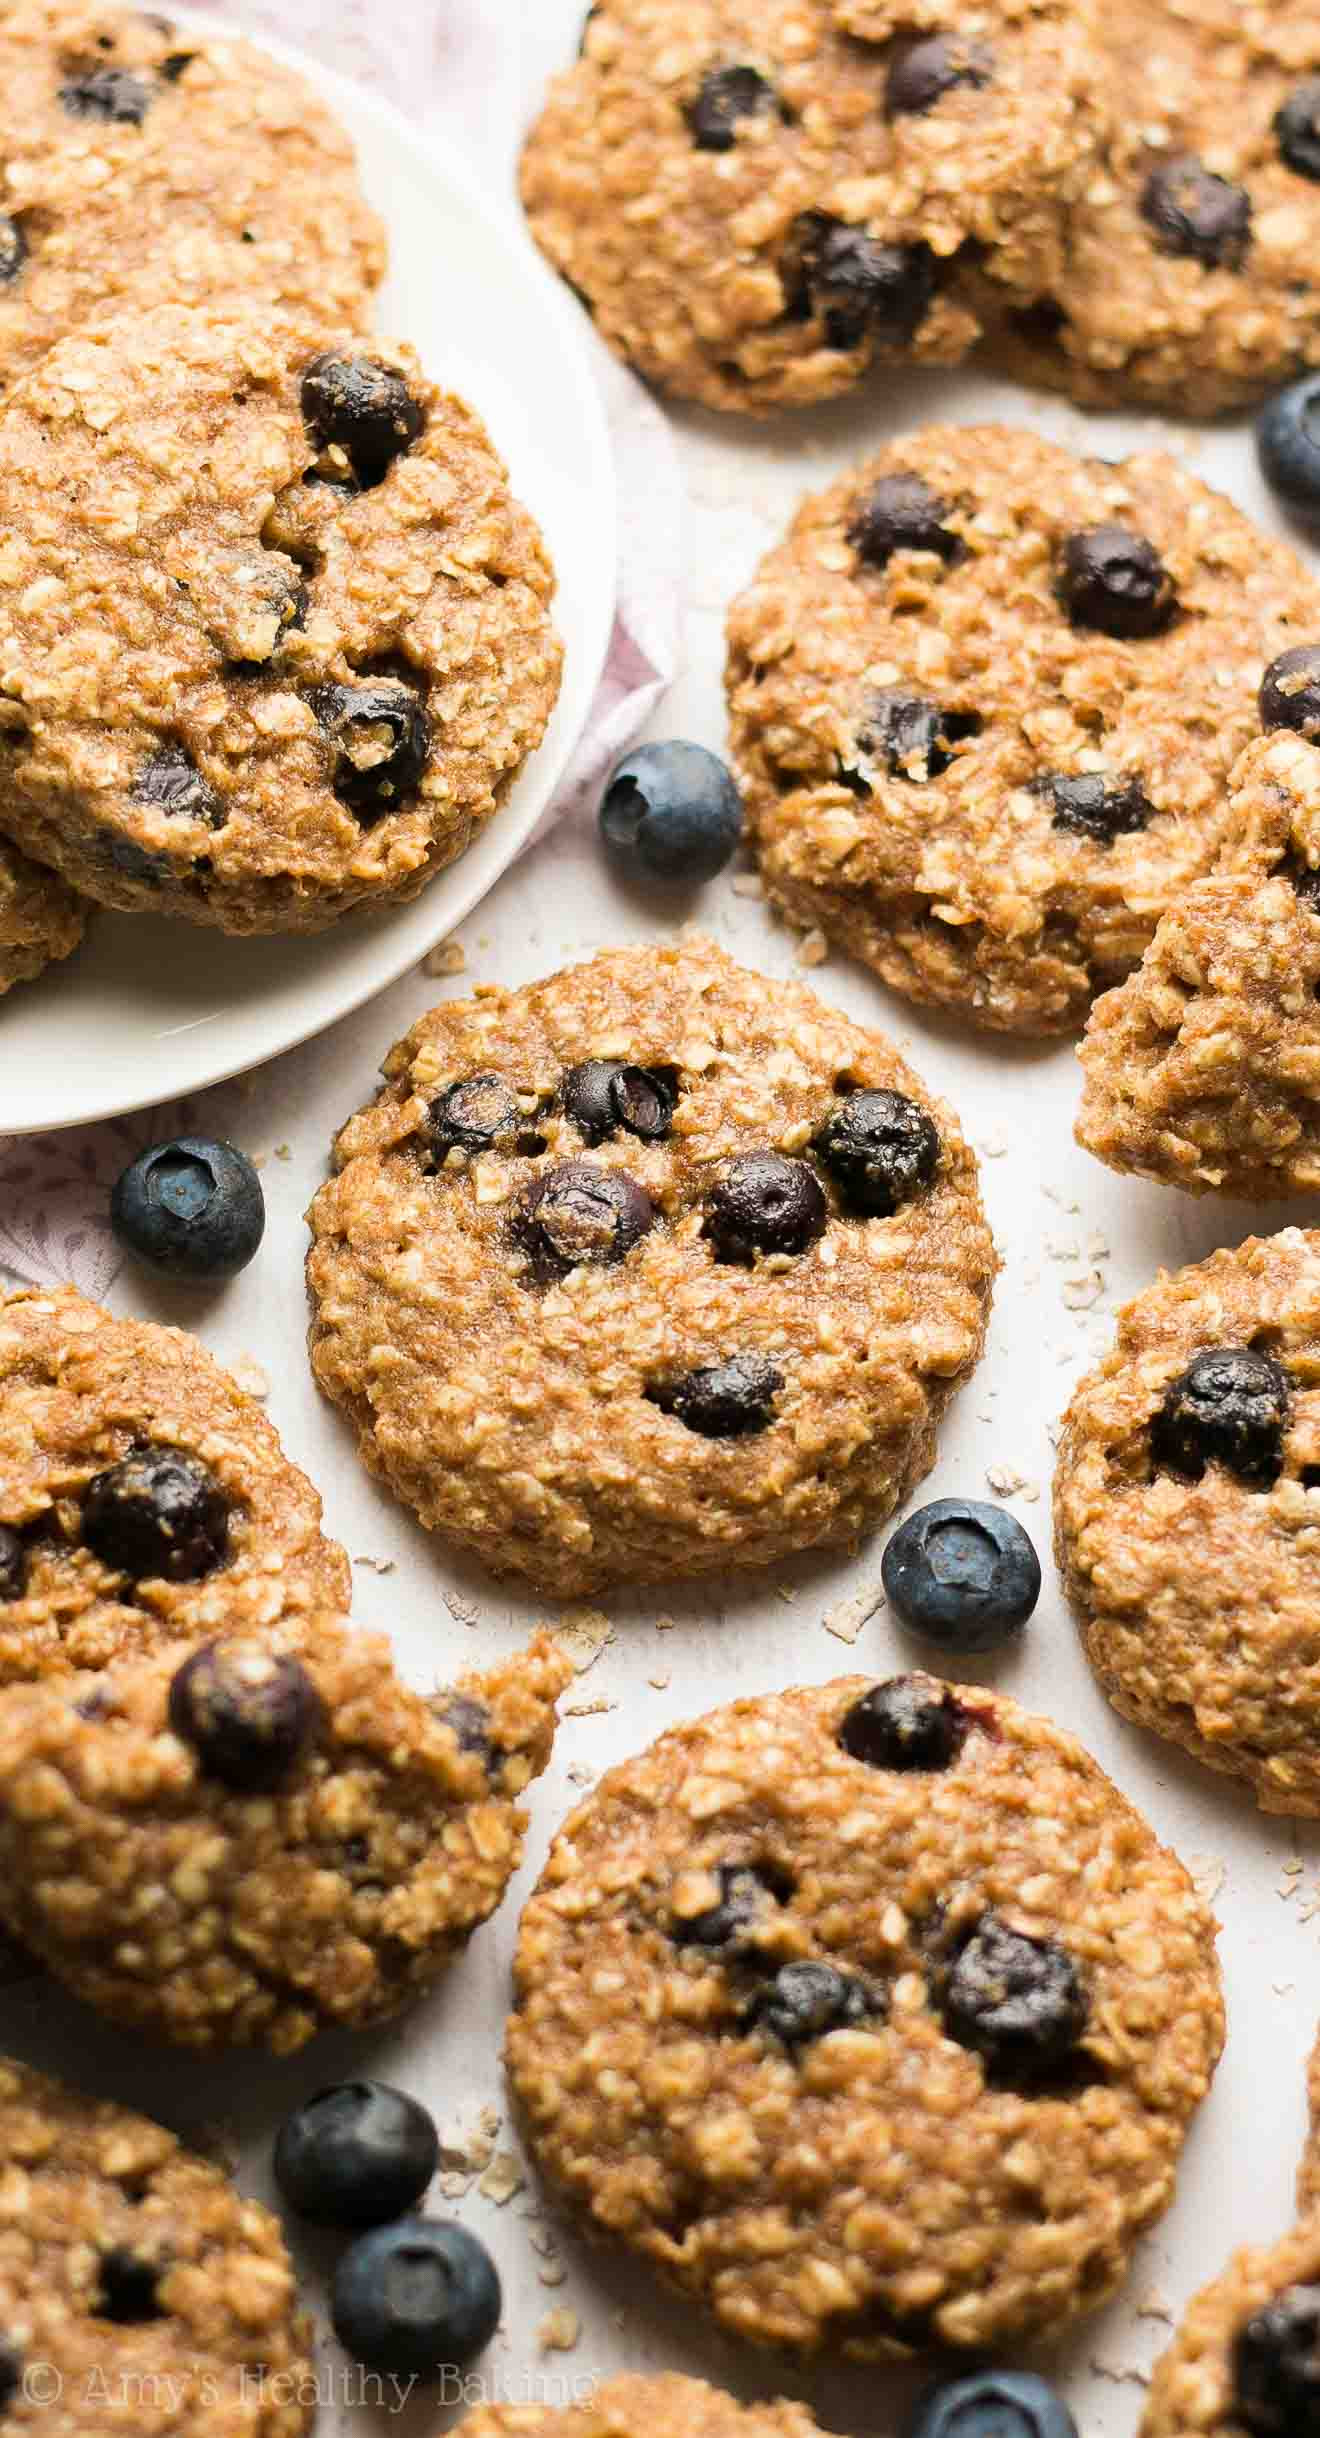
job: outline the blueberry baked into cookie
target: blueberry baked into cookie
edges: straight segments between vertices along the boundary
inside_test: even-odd
[[[175,913],[234,932],[319,929],[359,905],[412,896],[482,830],[543,733],[558,692],[561,652],[547,610],[554,582],[535,524],[509,493],[505,471],[476,415],[425,378],[411,353],[223,297],[204,309],[164,306],[66,338],[14,392],[0,428],[0,733],[5,779],[0,824],[18,843],[103,904]]]
[[[768,892],[793,919],[820,927],[899,991],[998,1030],[1046,1034],[1078,1027],[1093,994],[1120,980],[1139,960],[1161,915],[1213,862],[1228,820],[1224,778],[1256,730],[1261,669],[1318,629],[1320,593],[1300,559],[1168,457],[1150,453],[1108,466],[1015,428],[929,428],[904,439],[805,504],[729,614],[727,675],[733,743]]]
[[[1115,2288],[1137,2235],[1167,2208],[1186,2127],[1212,2076],[1224,2035],[1213,1924],[1184,1871],[1074,1739],[997,1694],[916,1674],[876,1685],[860,1677],[740,1702],[664,1734],[645,1754],[610,1771],[565,1823],[521,1924],[506,2059],[528,2141],[552,2184],[599,2235],[632,2248],[739,2337],[804,2353],[827,2347],[866,2359],[943,2347],[987,2349],[1052,2330]]]
[[[523,155],[522,194],[533,236],[587,303],[607,341],[662,389],[716,408],[757,413],[812,402],[854,386],[875,360],[956,361],[979,332],[956,286],[961,261],[974,253],[987,289],[1027,301],[1060,275],[1063,206],[1093,159],[1095,59],[1085,9],[975,10],[979,27],[994,16],[993,39],[955,36],[938,57],[906,40],[860,44],[836,28],[825,0],[602,0],[587,19],[579,61],[555,82]]]
[[[87,908],[56,874],[36,864],[0,837],[0,998],[17,984],[36,978],[47,966],[71,955],[83,937]]]
[[[1246,1785],[1265,1812],[1320,1816],[1320,1669],[1314,1629],[1320,1586],[1320,1234],[1293,1228],[1159,1278],[1122,1310],[1114,1350],[1076,1392],[1064,1421],[1055,1486],[1056,1551],[1091,1663],[1118,1710]]]
[[[301,2438],[315,2415],[311,2324],[297,2309],[293,2271],[277,2222],[266,2209],[237,2191],[217,2166],[185,2149],[165,2127],[113,2104],[85,2097],[12,2059],[0,2060],[0,2166],[7,2202],[0,2244],[0,2323],[5,2330],[0,2382],[5,2422],[18,2429],[58,2428],[62,2438],[104,2438],[108,2429],[129,2428],[154,2438]]]
[[[884,1518],[933,1463],[936,1423],[981,1351],[996,1260],[979,1199],[974,1160],[949,1109],[932,1098],[886,1043],[796,986],[762,980],[697,939],[607,954],[532,987],[437,1007],[388,1057],[383,1092],[340,1133],[333,1176],[311,1207],[312,1364],[321,1388],[349,1415],[363,1457],[430,1526],[473,1552],[490,1568],[566,1598],[606,1584],[752,1565],[859,1533]]]

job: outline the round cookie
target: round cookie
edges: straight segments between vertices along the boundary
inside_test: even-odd
[[[1054,2329],[1117,2285],[1137,2234],[1168,2207],[1184,2131],[1213,2073],[1224,2033],[1212,1922],[1183,1870],[1075,1740],[999,1695],[918,1674],[874,1687],[861,1677],[740,1702],[666,1733],[646,1754],[609,1772],[564,1825],[521,1923],[506,2057],[528,2140],[555,2189],[607,2240],[625,2243],[741,2338],[807,2353],[827,2347],[864,2359],[942,2347],[992,2349]]]
[[[875,360],[954,361],[967,352],[979,327],[956,290],[962,259],[975,251],[991,290],[1031,297],[1060,270],[1063,203],[1092,157],[1094,52],[1084,20],[1061,5],[1003,25],[993,45],[976,36],[935,79],[892,44],[861,46],[836,30],[824,0],[603,0],[588,18],[579,63],[555,81],[523,155],[522,195],[534,237],[588,305],[608,343],[662,389],[725,410],[761,413],[823,399],[855,385]]]
[[[1277,2244],[1240,2249],[1223,2274],[1193,2299],[1173,2341],[1154,2371],[1137,2438],[1275,2438],[1313,2438],[1318,2426],[1314,2345],[1320,2325],[1320,2217],[1310,2216]]]
[[[426,380],[411,353],[224,300],[205,310],[164,306],[66,339],[14,393],[0,429],[0,723],[5,751],[4,829],[90,896],[122,908],[163,910],[236,932],[319,929],[360,904],[411,897],[485,826],[543,733],[558,692],[561,652],[547,612],[554,581],[533,521],[510,496],[503,466],[473,411]]]
[[[384,1636],[342,1632],[325,1619],[291,1651],[287,1633],[167,1649],[67,1683],[11,1686],[0,1697],[0,1905],[15,1936],[69,1988],[114,2019],[196,2047],[257,2043],[288,2054],[321,2029],[379,2023],[419,1998],[495,1909],[520,1858],[525,1817],[515,1799],[549,1760],[556,1698],[572,1671],[548,1635],[505,1663],[428,1700],[399,1682]]]
[[[50,963],[68,957],[81,942],[87,911],[77,897],[57,875],[34,863],[0,837],[0,998],[17,984],[33,979]]]
[[[58,2427],[62,2438],[104,2438],[108,2429],[132,2429],[145,2438],[300,2438],[313,2422],[316,2397],[311,2324],[297,2308],[293,2271],[278,2224],[267,2210],[239,2192],[217,2166],[187,2150],[164,2127],[109,2102],[91,2100],[12,2059],[0,2060],[0,2165],[7,2199],[0,2231],[0,2325],[4,2328],[2,2384],[6,2424],[21,2431]]]
[[[1055,1489],[1056,1550],[1092,1666],[1118,1710],[1247,1785],[1265,1812],[1320,1816],[1320,1668],[1314,1632],[1320,1576],[1320,1235],[1293,1228],[1159,1278],[1122,1310],[1115,1349],[1073,1395],[1060,1444]]]
[[[581,2401],[557,2406],[544,2402],[523,2406],[483,2405],[465,2416],[459,2427],[461,2438],[816,2438],[818,2425],[805,2405],[788,2401],[744,2403],[700,2380],[676,2373],[627,2374],[596,2384]]]
[[[384,231],[358,191],[353,150],[345,135],[301,78],[242,42],[202,38],[158,15],[36,0],[11,0],[0,24],[0,388],[6,389],[61,339],[118,304],[203,303],[224,289],[294,305],[333,323],[362,321],[385,267]]]
[[[530,988],[437,1007],[388,1057],[384,1092],[339,1135],[334,1175],[311,1208],[312,1363],[321,1387],[350,1416],[363,1457],[431,1527],[470,1549],[492,1570],[569,1598],[608,1584],[771,1563],[789,1552],[851,1537],[880,1521],[929,1469],[942,1410],[980,1353],[996,1263],[969,1152],[951,1112],[932,1098],[879,1034],[858,1027],[797,985],[766,981],[700,939],[609,953]]]
[[[169,1643],[227,1633],[296,1635],[322,1611],[348,1609],[353,1584],[346,1554],[321,1534],[322,1502],[309,1480],[289,1461],[260,1407],[183,1331],[117,1318],[70,1289],[22,1291],[0,1299],[0,1685],[28,1678],[61,1678]]]
[[[999,1030],[1045,1034],[1078,1026],[1093,995],[1137,964],[1165,907],[1212,864],[1226,824],[1225,776],[1256,729],[1261,669],[1320,621],[1320,594],[1300,559],[1168,457],[1149,453],[1110,467],[1015,428],[934,428],[904,438],[821,494],[811,497],[729,614],[728,684],[733,740],[767,889],[793,919],[821,927],[899,991]]]

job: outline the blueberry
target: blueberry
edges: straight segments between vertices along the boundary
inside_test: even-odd
[[[1276,113],[1273,126],[1282,157],[1296,173],[1312,181],[1320,180],[1320,78],[1310,77],[1298,84]]]
[[[488,1774],[496,1756],[491,1734],[490,1714],[483,1703],[469,1696],[446,1690],[434,1696],[430,1706],[439,1720],[450,1728],[462,1753],[478,1757]]]
[[[1191,1480],[1200,1480],[1209,1464],[1221,1465],[1247,1488],[1265,1491],[1277,1480],[1283,1464],[1283,1438],[1291,1407],[1291,1387],[1286,1373],[1270,1355],[1247,1347],[1225,1347],[1202,1352],[1169,1385],[1151,1424],[1151,1451],[1155,1464]]]
[[[489,2342],[498,2324],[502,2299],[499,2279],[491,2256],[477,2238],[457,2223],[407,2216],[358,2237],[339,2258],[331,2289],[331,2314],[335,2332],[348,2353],[369,2368],[388,2375],[426,2379],[472,2360]]]
[[[158,808],[170,817],[201,822],[213,830],[223,825],[224,810],[220,797],[202,774],[186,749],[176,742],[166,744],[144,764],[130,790],[134,801]]]
[[[1320,2438],[1320,2285],[1296,2285],[1285,2290],[1252,2315],[1238,2331],[1232,2354],[1233,2400],[1230,2417],[1257,2438]]]
[[[980,89],[990,82],[993,69],[992,55],[984,45],[936,33],[899,44],[891,56],[887,79],[886,106],[889,117],[927,114],[950,91],[962,85]]]
[[[929,699],[909,695],[898,689],[877,689],[868,696],[864,720],[858,734],[858,750],[865,758],[883,760],[890,776],[918,785],[943,774],[955,759],[953,747],[980,734],[982,723],[979,715],[942,706]]]
[[[777,105],[773,86],[752,66],[736,65],[712,70],[704,78],[685,114],[697,148],[719,153],[732,150],[740,123],[770,114]]]
[[[0,2414],[4,2411],[22,2386],[24,2365],[22,2356],[10,2340],[0,2340]]]
[[[24,1597],[27,1577],[27,1551],[21,1536],[10,1527],[0,1524],[0,1602],[14,1601]]]
[[[960,1749],[970,1721],[950,1689],[924,1677],[900,1676],[874,1686],[854,1703],[844,1715],[837,1734],[840,1745],[852,1757],[872,1767],[896,1771],[942,1771],[950,1765]]]
[[[782,1372],[766,1358],[755,1354],[743,1354],[695,1369],[670,1382],[657,1383],[646,1390],[647,1399],[695,1433],[708,1439],[741,1438],[761,1432],[773,1421],[775,1400],[785,1384]]]
[[[994,1913],[988,1913],[937,1978],[936,1996],[945,2029],[956,2042],[979,2053],[996,2076],[1025,2086],[1055,2076],[1073,2061],[1088,2020],[1088,2006],[1079,1971],[1069,1952],[1058,1941],[1035,1938],[1015,1930]]]
[[[906,2438],[1078,2438],[1077,2424],[1057,2392],[1038,2374],[984,2369],[930,2388],[919,2398],[907,2427]]]
[[[397,811],[415,794],[426,769],[433,741],[430,717],[415,691],[403,683],[366,682],[355,685],[329,685],[318,689],[310,700],[318,721],[338,747],[332,782],[335,794],[366,827]]]
[[[1175,590],[1162,558],[1144,536],[1114,523],[1071,533],[1065,541],[1060,586],[1062,601],[1072,624],[1122,639],[1147,638],[1167,628],[1176,606]]]
[[[720,1866],[713,1875],[719,1889],[718,1902],[694,1914],[674,1913],[670,1926],[675,1944],[739,1952],[754,1942],[754,1931],[766,1924],[780,1900],[778,1887],[773,1878],[753,1865]]]
[[[1064,774],[1050,773],[1031,782],[1031,792],[1051,801],[1053,828],[1082,836],[1101,846],[1111,845],[1117,836],[1140,832],[1152,818],[1153,808],[1136,778],[1111,778],[1101,773]]]
[[[301,410],[310,433],[321,446],[342,448],[360,485],[372,488],[382,480],[392,462],[409,448],[425,429],[426,412],[400,373],[367,357],[342,358],[326,353],[308,365],[301,382]]]
[[[387,2083],[362,2078],[321,2091],[286,2118],[274,2147],[274,2174],[283,2197],[301,2217],[317,2224],[349,2228],[378,2226],[409,2211],[425,2191],[439,2163],[439,2137],[432,2117],[418,2101]]]
[[[229,1505],[217,1479],[199,1460],[174,1448],[144,1446],[90,1480],[82,1504],[82,1538],[102,1563],[133,1580],[161,1579],[175,1583],[198,1580],[227,1562],[229,1546]]]
[[[813,1137],[812,1149],[836,1184],[848,1209],[863,1216],[888,1217],[929,1187],[937,1174],[940,1151],[939,1135],[928,1113],[906,1095],[890,1089],[854,1092],[835,1109]]]
[[[883,2013],[881,1996],[857,1978],[829,1964],[810,1960],[786,1964],[751,1998],[743,2018],[748,2027],[763,2030],[791,2050],[840,2029],[853,2028]]]
[[[574,1067],[565,1076],[560,1090],[564,1111],[588,1144],[595,1146],[623,1132],[648,1143],[664,1140],[669,1134],[676,1096],[665,1076],[637,1067],[604,1060],[589,1060]]]
[[[174,1733],[193,1748],[203,1774],[240,1793],[272,1792],[284,1782],[321,1730],[324,1717],[320,1696],[299,1660],[240,1642],[211,1642],[201,1645],[180,1665],[171,1682],[168,1700],[169,1721]]]
[[[1258,698],[1261,722],[1267,733],[1288,728],[1314,741],[1320,741],[1320,646],[1297,646],[1279,655],[1265,672]]]
[[[1140,209],[1162,252],[1196,260],[1205,268],[1241,269],[1251,237],[1252,205],[1248,191],[1211,172],[1193,154],[1178,155],[1154,170],[1143,188]]]
[[[1261,469],[1267,483],[1295,512],[1320,520],[1320,374],[1311,372],[1291,384],[1263,406],[1256,422],[1256,448]]]
[[[570,1160],[555,1166],[525,1189],[511,1222],[514,1239],[528,1255],[533,1275],[544,1283],[560,1279],[579,1264],[606,1265],[622,1262],[655,1224],[656,1210],[645,1190],[623,1171]]]
[[[98,2290],[92,2307],[96,2315],[122,2325],[141,2324],[159,2319],[165,2315],[157,2294],[162,2265],[145,2257],[126,2246],[112,2246],[100,2256]]]
[[[144,1262],[163,1273],[195,1279],[217,1279],[235,1276],[255,1257],[265,1230],[265,1204],[260,1180],[250,1161],[231,1144],[199,1138],[183,1138],[156,1145],[144,1152],[120,1175],[112,1191],[110,1210],[112,1228],[119,1241]]]
[[[918,474],[898,473],[880,478],[857,504],[848,527],[848,540],[865,564],[882,569],[898,551],[925,552],[951,564],[962,555],[963,546],[958,536],[943,523],[949,508]]]
[[[798,222],[784,279],[793,312],[822,321],[827,346],[849,352],[870,337],[880,346],[906,347],[926,317],[936,291],[936,259],[930,247],[922,241],[897,245],[872,238],[862,229],[822,213],[808,213]]]
[[[144,78],[125,70],[102,66],[83,71],[59,87],[59,101],[71,116],[125,125],[142,125],[154,99],[153,87]]]
[[[19,221],[6,215],[0,215],[0,285],[8,286],[16,279],[28,257],[29,249],[22,225]]]
[[[721,1263],[751,1263],[757,1254],[799,1255],[823,1234],[829,1214],[825,1195],[812,1169],[805,1163],[768,1150],[741,1155],[730,1163],[710,1192],[703,1232]]]
[[[495,1071],[485,1071],[457,1081],[431,1102],[424,1124],[425,1136],[439,1166],[454,1149],[473,1155],[499,1149],[514,1151],[523,1121],[518,1101],[503,1077]]]
[[[731,773],[718,757],[697,745],[677,741],[641,746],[615,767],[600,806],[599,827],[606,846],[650,875],[670,882],[696,882],[711,879],[726,866],[736,847],[742,830],[742,804]]]
[[[1037,1605],[1042,1581],[1039,1561],[1031,1540],[1015,1518],[997,1506],[960,1499],[944,1499],[926,1505],[902,1524],[883,1551],[882,1580],[891,1607],[906,1626],[949,1652],[964,1655],[998,1650],[1019,1633]]]

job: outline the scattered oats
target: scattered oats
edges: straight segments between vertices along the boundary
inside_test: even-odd
[[[1086,1250],[1088,1259],[1097,1263],[1102,1262],[1110,1257],[1111,1247],[1103,1232],[1094,1232],[1088,1240]]]
[[[677,1621],[670,1615],[666,1614],[657,1617],[654,1621],[654,1625],[656,1633],[666,1633],[674,1629]]]
[[[566,1706],[564,1716],[572,1718],[584,1718],[607,1714],[619,1708],[617,1701],[600,1697],[595,1700]]]
[[[985,1475],[986,1483],[1000,1498],[1019,1495],[1039,1497],[1039,1485],[1034,1485],[1024,1476],[1008,1466],[998,1464],[987,1467]]]
[[[1083,1264],[1065,1274],[1062,1289],[1062,1300],[1067,1308],[1074,1311],[1084,1311],[1093,1307],[1104,1291],[1104,1280],[1100,1271],[1092,1265]]]
[[[1276,1891],[1279,1897],[1285,1901],[1292,1899],[1298,1894],[1304,1865],[1300,1859],[1293,1859],[1282,1866],[1280,1881]]]
[[[243,1354],[229,1367],[232,1376],[243,1391],[258,1401],[264,1401],[270,1394],[269,1377],[259,1362],[250,1354]]]
[[[452,2170],[442,2170],[436,2180],[436,2188],[443,2201],[456,2202],[466,2197],[472,2186],[474,2180],[471,2175]]]
[[[469,1627],[475,1626],[478,1620],[478,1611],[475,1603],[454,1592],[444,1594],[445,1605],[455,1620]]]
[[[1055,1261],[1066,1261],[1075,1263],[1079,1260],[1081,1250],[1079,1242],[1075,1239],[1046,1238],[1044,1248],[1047,1257]]]
[[[275,1157],[282,1162],[289,1162],[292,1158],[292,1148],[289,1143],[285,1142],[275,1146]]]
[[[365,1568],[381,1576],[387,1576],[396,1570],[397,1561],[393,1559],[379,1559],[373,1556],[362,1554],[355,1556],[353,1562],[355,1566]]]
[[[534,2207],[526,2213],[528,2240],[532,2248],[543,2258],[549,2258],[555,2255],[558,2249],[556,2237],[553,2231],[537,2213]]]
[[[797,962],[806,967],[817,967],[827,960],[829,953],[829,945],[824,933],[815,928],[801,937],[796,952]]]
[[[649,1676],[648,1683],[653,1690],[664,1691],[670,1687],[672,1680],[671,1672],[663,1671]]]
[[[1041,1188],[1044,1196],[1067,1215],[1073,1216],[1080,1214],[1080,1204],[1075,1200],[1069,1200],[1057,1189],[1045,1183]]]
[[[615,1637],[611,1621],[602,1612],[581,1608],[566,1613],[554,1636],[578,1676],[588,1671]]]
[[[525,2186],[526,2176],[518,2158],[509,2150],[496,2150],[480,2179],[477,2188],[481,2195],[502,2208]]]
[[[439,2138],[439,2164],[448,2177],[460,2186],[461,2193],[446,2192],[446,2197],[461,2197],[474,2178],[488,2169],[496,2155],[496,2141],[501,2122],[499,2112],[489,2107],[482,2110],[476,2128],[469,2128],[456,2121],[441,2126]]]
[[[548,2258],[538,2265],[537,2274],[539,2282],[548,2287],[557,2287],[566,2281],[567,2269],[562,2260],[557,2258]]]
[[[1320,1917],[1320,1881],[1313,1888],[1300,1908],[1299,1919],[1304,1925]]]
[[[1194,1854],[1186,1857],[1188,1870],[1197,1893],[1207,1905],[1213,1904],[1224,1887],[1227,1876],[1226,1864],[1214,1856]]]
[[[460,942],[451,939],[440,942],[429,951],[423,959],[422,970],[428,976],[435,977],[458,974],[466,969],[466,953]]]
[[[537,2328],[537,2341],[540,2352],[571,2351],[578,2343],[581,2331],[581,2322],[576,2312],[566,2307],[561,2307],[546,2314]]]
[[[784,1603],[790,1605],[795,1603],[798,1593],[792,1588],[785,1585],[775,1585],[776,1596]]]
[[[1281,1997],[1289,1997],[1295,1994],[1296,1984],[1292,1982],[1282,1983],[1275,1982],[1272,1986],[1274,1993]]]
[[[263,1151],[248,1154],[252,1166],[257,1172],[261,1172],[268,1163],[269,1154]]]
[[[585,1788],[595,1783],[597,1773],[584,1763],[576,1762],[569,1765],[566,1774],[569,1782],[575,1786]]]
[[[1134,2384],[1144,2388],[1150,2386],[1150,2372],[1133,2365],[1116,2363],[1099,2356],[1091,2356],[1089,2364],[1090,2369],[1098,2376],[1117,2384]]]
[[[752,872],[741,872],[734,875],[731,885],[734,896],[751,900],[761,900],[764,895],[764,885],[759,874]]]
[[[824,1631],[850,1646],[857,1641],[863,1627],[885,1605],[883,1589],[878,1584],[866,1588],[834,1607],[823,1619]]]
[[[1136,2313],[1139,2318],[1155,2320],[1171,2326],[1176,2325],[1176,2315],[1167,2298],[1160,2289],[1152,2287],[1136,2301]]]
[[[1006,1156],[1009,1146],[1006,1138],[998,1133],[981,1139],[976,1147],[984,1158],[994,1160]]]

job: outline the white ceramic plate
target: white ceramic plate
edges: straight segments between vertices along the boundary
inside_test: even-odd
[[[415,345],[432,375],[464,395],[481,411],[511,469],[514,486],[546,533],[559,578],[555,617],[567,648],[563,689],[549,733],[496,818],[472,849],[410,905],[353,918],[317,938],[237,939],[181,922],[100,914],[76,958],[0,1001],[0,1133],[53,1129],[170,1099],[242,1071],[317,1033],[388,985],[464,918],[509,864],[538,821],[586,721],[608,644],[615,594],[615,508],[610,441],[601,403],[571,308],[512,223],[503,226],[448,158],[434,158],[395,110],[309,60],[270,45],[325,95],[358,146],[363,183],[388,225],[392,271],[378,307],[378,327]]]

